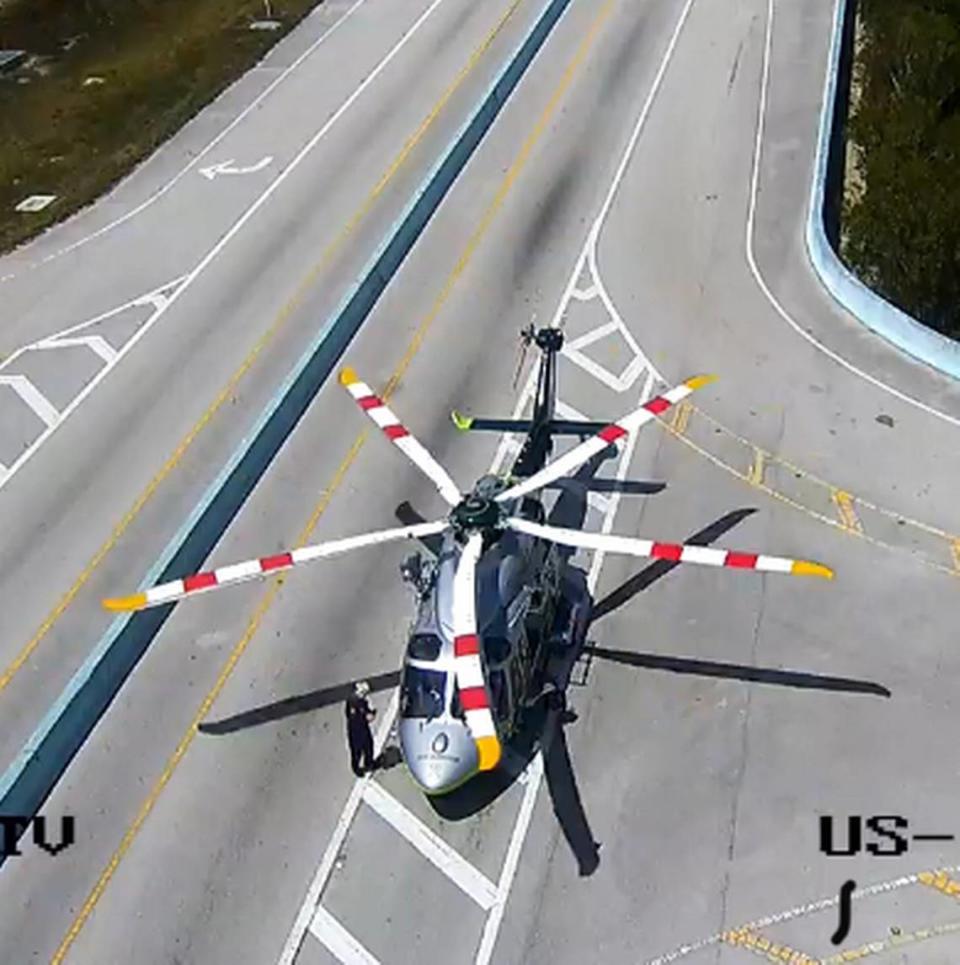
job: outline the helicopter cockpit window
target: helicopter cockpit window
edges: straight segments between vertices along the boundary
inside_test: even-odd
[[[507,660],[510,654],[511,646],[509,640],[501,636],[484,636],[483,641],[484,651],[487,662],[492,665],[500,664]]]
[[[408,656],[414,659],[429,661],[433,661],[439,658],[442,645],[440,638],[434,634],[428,633],[420,633],[411,636],[408,645]]]
[[[430,671],[415,667],[406,667],[401,688],[401,716],[408,718],[423,718],[432,719],[440,716],[444,709],[444,695],[446,683],[446,674],[441,671]]]

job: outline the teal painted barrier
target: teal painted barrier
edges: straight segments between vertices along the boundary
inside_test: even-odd
[[[474,112],[436,164],[381,243],[373,257],[194,509],[140,584],[139,590],[198,571],[318,392],[507,101],[572,0],[548,0],[533,27]],[[0,815],[35,815],[172,611],[173,605],[117,617],[44,717],[42,722],[0,779]]]

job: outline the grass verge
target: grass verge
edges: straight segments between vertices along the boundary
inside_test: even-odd
[[[849,127],[859,185],[845,199],[842,256],[865,283],[922,322],[953,338],[960,339],[960,76],[960,0],[859,0],[861,34],[854,65],[854,84],[859,88]]]
[[[268,9],[263,0],[0,0],[0,49],[23,49],[29,58],[15,70],[0,76],[0,251],[6,251],[95,199],[159,146],[215,96],[251,66],[321,0],[270,0]],[[16,212],[15,205],[31,194],[57,195],[56,202],[36,213]],[[273,31],[249,29],[252,21],[266,18],[267,10],[282,27]]]

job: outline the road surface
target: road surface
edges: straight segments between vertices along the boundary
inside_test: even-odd
[[[504,455],[497,439],[456,434],[448,410],[505,415],[523,398],[524,379],[513,385],[519,327],[562,320],[569,339],[559,378],[563,405],[592,419],[618,415],[656,387],[705,370],[721,378],[604,470],[668,483],[658,496],[592,500],[586,527],[820,559],[838,572],[833,583],[587,559],[601,611],[570,697],[577,716],[492,804],[465,818],[443,817],[416,795],[399,767],[358,785],[347,768],[342,717],[343,684],[369,677],[387,722],[410,601],[396,574],[405,547],[346,557],[270,584],[228,590],[178,606],[42,810],[77,815],[77,844],[54,859],[30,846],[0,869],[0,943],[4,961],[145,962],[740,962],[770,951],[796,962],[863,948],[879,961],[944,962],[956,954],[949,881],[923,872],[960,863],[954,843],[917,841],[899,858],[828,858],[818,851],[818,815],[903,814],[914,833],[956,833],[955,639],[959,510],[955,500],[960,391],[862,331],[815,283],[801,244],[832,13],[825,3],[743,0],[721,7],[698,0],[575,0],[346,355],[371,386],[395,385],[392,405],[464,488]],[[126,305],[80,333],[136,342],[0,488],[4,666],[19,665],[0,691],[5,766],[109,624],[97,599],[136,588],[539,13],[540,3],[328,3],[110,198],[1,264],[4,355]],[[367,426],[342,388],[330,379],[211,555],[211,566],[390,524],[404,499],[429,518],[443,510],[431,487]],[[97,351],[85,342],[63,363],[47,348],[20,357],[61,413]],[[109,227],[157,191],[330,27],[337,27],[195,167],[139,213]],[[833,946],[836,893],[847,878],[863,888],[845,944]],[[12,467],[37,425],[3,413],[3,465]],[[205,177],[198,168],[228,161],[248,167],[269,156],[259,172]],[[228,385],[222,402],[179,457],[176,449]],[[162,476],[129,522],[125,516],[159,472]],[[275,327],[239,380],[230,377]]]

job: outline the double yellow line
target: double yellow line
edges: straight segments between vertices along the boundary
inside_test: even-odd
[[[607,0],[595,18],[544,109],[504,178],[427,314],[422,320],[388,382],[382,397],[389,399],[418,351],[427,333],[448,299],[457,280],[462,274],[529,159],[614,7],[614,0]],[[281,576],[272,580],[240,639],[231,652],[216,681],[204,699],[157,781],[144,800],[138,812],[87,898],[53,957],[52,965],[59,965],[76,939],[156,803],[161,793],[194,740],[198,725],[207,715],[276,598],[283,581]],[[346,454],[298,537],[298,547],[307,542],[334,494],[362,448],[368,434],[365,430],[359,434]]]

